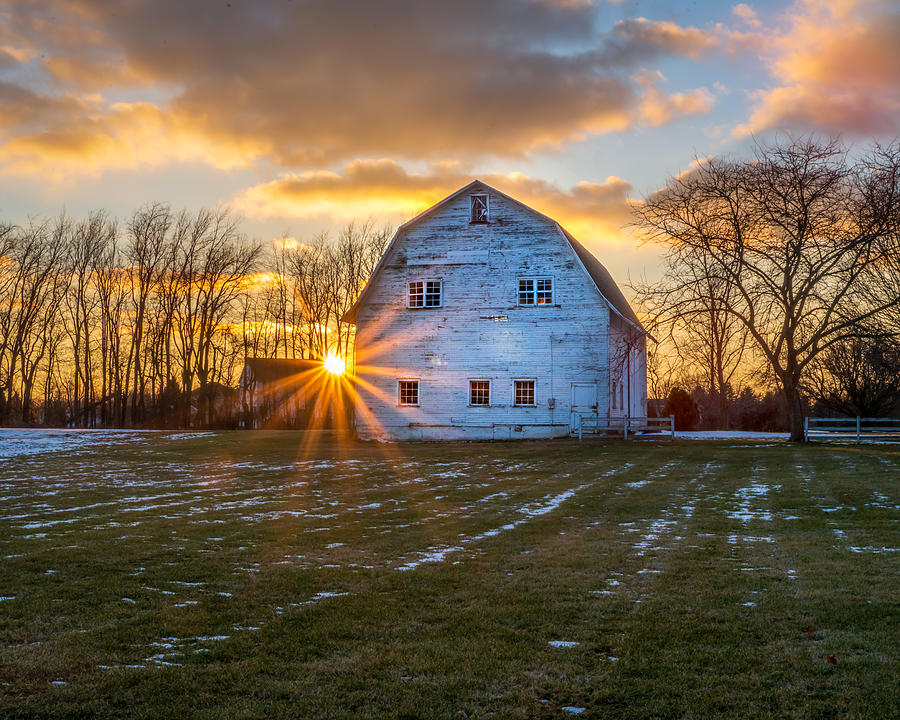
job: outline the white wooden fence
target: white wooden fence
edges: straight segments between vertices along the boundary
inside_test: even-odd
[[[807,443],[812,439],[824,439],[852,441],[857,443],[890,439],[900,440],[900,418],[814,418],[806,417],[804,425],[804,439]]]
[[[584,434],[603,434],[621,436],[627,439],[631,436],[652,434],[656,435],[666,434],[674,439],[675,433],[674,416],[662,417],[601,417],[593,415],[579,415],[578,432],[579,441],[583,439]]]

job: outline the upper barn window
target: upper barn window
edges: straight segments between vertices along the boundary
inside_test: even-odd
[[[439,278],[430,280],[408,282],[408,308],[426,308],[441,307],[442,303],[442,282]]]
[[[487,223],[489,220],[489,202],[487,194],[476,194],[471,196],[471,223]]]
[[[518,305],[548,305],[553,304],[553,283],[552,278],[546,277],[519,278],[518,301]]]

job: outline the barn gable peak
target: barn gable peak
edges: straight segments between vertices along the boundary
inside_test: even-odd
[[[602,263],[556,221],[522,202],[504,193],[476,178],[409,220],[399,226],[382,257],[356,301],[343,317],[344,322],[355,322],[357,310],[365,302],[368,292],[379,274],[385,259],[389,256],[399,238],[413,226],[421,222],[462,195],[484,193],[500,197],[527,212],[544,220],[557,230],[561,238],[572,251],[582,271],[589,277],[603,301],[628,324],[642,333],[646,332],[616,283]]]

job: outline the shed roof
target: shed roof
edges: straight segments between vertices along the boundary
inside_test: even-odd
[[[322,361],[307,359],[271,358],[246,357],[245,362],[245,370],[249,368],[257,382],[268,383],[280,381],[308,372],[321,370],[323,366]]]

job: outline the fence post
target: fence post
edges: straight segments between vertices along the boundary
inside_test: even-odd
[[[809,418],[808,416],[804,418],[804,443],[809,443]]]
[[[675,431],[674,414],[673,414],[669,416],[670,424],[671,437],[674,441],[675,437]]]
[[[583,437],[583,432],[582,423],[583,419],[581,415],[579,415],[579,421],[578,426],[579,424],[578,433],[579,441],[582,441]]]
[[[859,415],[856,418],[856,443],[859,445],[860,441],[861,419]]]
[[[628,438],[628,431],[630,418],[626,415],[624,418],[624,439],[627,440]]]

